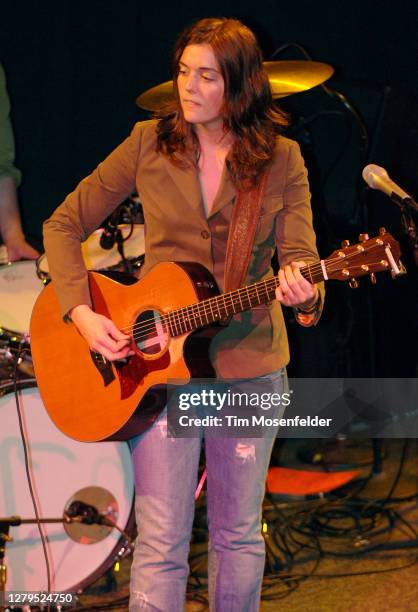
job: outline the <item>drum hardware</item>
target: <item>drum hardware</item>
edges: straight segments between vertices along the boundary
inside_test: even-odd
[[[140,197],[136,194],[132,194],[125,204],[126,211],[122,210],[120,221],[121,224],[132,223],[142,225],[144,225],[144,218],[143,209]]]
[[[330,65],[319,62],[300,60],[281,60],[264,62],[263,65],[267,72],[273,98],[277,99],[308,90],[323,83],[332,76],[334,70]],[[167,81],[144,92],[137,97],[136,102],[137,106],[145,110],[154,111],[158,110],[173,99],[173,81]]]
[[[10,534],[10,527],[18,527],[22,525],[28,525],[51,524],[62,523],[65,529],[72,539],[81,544],[87,545],[99,541],[110,534],[110,531],[116,528],[124,535],[125,539],[124,547],[119,552],[117,556],[118,559],[124,558],[129,554],[133,552],[133,542],[129,535],[112,520],[102,514],[96,507],[80,501],[73,501],[68,506],[62,517],[56,518],[30,518],[24,519],[19,516],[0,517],[0,595],[6,591],[7,583],[6,548],[7,543],[15,542],[14,538]],[[87,531],[92,529],[94,525],[100,525],[102,530],[107,529],[103,537],[76,538],[77,528],[82,524],[87,525]],[[112,498],[112,503],[116,504],[116,500],[111,493],[102,489],[103,492]],[[71,535],[70,528],[75,527]]]
[[[116,207],[114,211],[105,221],[103,225],[103,231],[100,237],[100,247],[105,250],[111,250],[116,243],[117,250],[121,258],[120,267],[116,270],[118,271],[133,275],[135,271],[134,262],[128,257],[126,257],[124,245],[132,236],[134,229],[133,207],[129,200]],[[128,221],[125,225],[130,228],[127,235],[123,235],[121,223],[122,218]]]
[[[0,381],[9,380],[13,380],[16,373],[30,379],[34,379],[34,371],[30,348],[30,339],[28,333],[20,334],[0,327]]]
[[[115,241],[117,245],[117,250],[121,257],[121,263],[122,267],[121,271],[131,275],[135,272],[130,260],[125,255],[124,244],[131,236],[133,232],[133,224],[131,224],[131,228],[129,233],[126,238],[123,237],[122,232],[118,227],[115,235]]]
[[[144,225],[144,221],[143,210],[141,200],[137,193],[134,192],[123,202],[118,206],[115,212],[118,211],[119,214],[117,222],[120,226],[125,224],[130,225]]]
[[[120,272],[126,272],[126,268],[121,257],[117,244],[108,250],[104,249],[100,246],[100,240],[104,230],[100,228],[92,233],[81,246],[84,262],[88,270],[95,270],[101,272],[113,271]],[[145,249],[144,242],[144,226],[135,224],[120,224],[118,225],[123,241],[123,254],[125,259],[129,261],[130,266],[134,273],[140,268],[143,262]],[[38,278],[45,284],[50,281],[49,266],[46,254],[42,254],[38,260],[37,265],[37,272]]]

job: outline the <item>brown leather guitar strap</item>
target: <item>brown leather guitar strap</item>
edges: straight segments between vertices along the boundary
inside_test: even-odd
[[[224,291],[227,292],[240,288],[244,282],[248,268],[259,218],[268,175],[268,170],[263,175],[257,186],[251,190],[246,192],[238,192],[233,212],[228,238],[224,275]]]

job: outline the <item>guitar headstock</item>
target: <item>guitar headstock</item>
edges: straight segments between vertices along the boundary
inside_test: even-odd
[[[360,235],[360,243],[350,246],[345,240],[341,249],[336,250],[324,261],[327,277],[330,279],[341,280],[349,280],[352,287],[356,286],[356,278],[361,276],[370,275],[373,283],[375,282],[374,273],[382,271],[390,271],[393,277],[406,272],[400,259],[401,252],[398,242],[382,227],[378,236],[369,239],[367,234]]]

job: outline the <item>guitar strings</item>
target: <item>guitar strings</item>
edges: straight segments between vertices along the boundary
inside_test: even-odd
[[[242,301],[240,297],[240,291],[243,298],[244,302],[254,297],[258,297],[256,286],[263,285],[263,280],[247,287],[241,288],[225,294],[220,294],[193,304],[181,307],[159,316],[159,321],[153,317],[132,325],[121,328],[121,332],[134,330],[133,337],[136,341],[142,338],[149,337],[150,333],[155,331],[157,324],[161,323],[163,327],[167,328],[179,326],[181,331],[183,325],[188,323],[190,327],[190,318],[196,320],[196,316],[200,319],[201,327],[211,323],[202,323],[202,318],[208,319],[208,315],[213,317],[213,308],[219,312],[219,308],[218,304],[220,300],[224,302],[225,309],[225,300],[229,301],[228,306],[232,306],[239,303],[242,305]],[[337,262],[341,264],[354,257],[358,257],[360,252],[355,252],[345,256],[344,258],[339,257],[331,258],[325,260],[326,267],[330,273],[337,270],[340,266],[333,268],[333,264]],[[322,270],[322,263],[318,262],[305,267],[300,270],[303,272],[309,272],[314,274]],[[277,277],[273,276],[264,281],[266,288],[260,287],[261,292],[267,289],[272,289],[274,285],[279,286]],[[381,249],[382,244],[376,244],[369,247],[369,250],[376,248]],[[185,318],[185,310],[191,311],[191,315]],[[180,332],[191,331],[193,329]]]
[[[215,321],[209,321],[208,315],[214,316],[212,306],[219,311],[217,303],[220,300],[230,299],[230,306],[238,304],[238,300],[233,300],[244,290],[248,295],[252,292],[251,297],[257,297],[257,290],[255,286],[261,283],[256,283],[245,288],[241,288],[227,294],[221,294],[169,312],[165,315],[160,315],[160,322],[167,327],[180,327],[180,334],[193,330],[182,330],[182,326],[186,325],[188,321],[190,327],[190,318],[196,319],[196,315],[200,318],[200,323],[198,327],[207,325]],[[132,334],[135,339],[143,337],[145,338],[155,331],[156,323],[154,317],[130,326],[130,328],[146,333]],[[341,263],[343,258],[338,257],[326,260],[328,270],[332,273],[332,264],[337,261]],[[320,261],[319,263],[309,265],[310,271],[315,272],[323,269]],[[263,283],[270,285],[270,290],[277,282],[277,277],[271,277]],[[344,261],[350,258],[358,256],[358,251],[344,257]],[[185,317],[185,310],[195,309],[187,319]],[[382,245],[376,244],[369,248],[381,248]],[[302,268],[302,271],[308,270],[308,266]],[[247,296],[243,295],[244,299],[251,299]],[[202,320],[205,317],[207,320],[205,324]],[[242,302],[240,298],[239,302],[242,307]],[[172,321],[168,320],[171,315]]]
[[[164,315],[159,315],[159,320],[152,317],[130,327],[133,329],[145,332],[144,337],[146,336],[148,331],[153,331],[158,323],[171,327],[181,326],[191,319],[199,318],[202,326],[210,323],[208,319],[206,323],[202,323],[203,318],[213,317],[213,311],[219,311],[228,307],[232,307],[236,304],[241,304],[245,301],[258,296],[257,289],[250,285],[245,290],[247,296],[243,295],[243,301],[238,296],[242,288],[226,294],[221,294],[190,305],[184,306],[169,312]],[[273,277],[264,281],[266,286],[260,289],[260,293],[269,289],[277,283],[277,279]],[[186,317],[185,311],[190,311],[190,315]],[[137,334],[132,335],[136,339],[141,336]],[[122,331],[131,329],[129,328],[121,328]],[[217,303],[223,300],[223,305]]]
[[[237,299],[239,290],[230,293],[227,297],[223,297],[225,294],[204,300],[191,305],[182,307],[160,317],[160,321],[152,319],[148,319],[149,323],[146,327],[143,322],[132,327],[140,333],[133,333],[132,335],[135,341],[141,340],[153,335],[158,323],[162,323],[164,327],[176,331],[180,330],[179,334],[175,333],[171,335],[180,335],[197,328],[205,326],[222,319],[220,312],[231,307],[235,314],[247,309],[242,304],[251,303],[252,298],[259,298],[259,293],[254,287],[249,286],[242,298]],[[260,292],[267,291],[273,288],[277,285],[277,278],[272,278],[265,281],[265,288],[261,288]],[[234,311],[234,305],[240,306],[240,310]],[[214,316],[214,310],[218,314],[218,318]],[[196,328],[196,320],[200,320]],[[223,303],[218,304],[219,298]],[[184,312],[188,310],[190,314]]]
[[[242,303],[255,298],[259,299],[258,292],[255,286],[260,284],[257,283],[246,288],[240,288],[229,294],[221,294],[194,304],[182,307],[162,316],[160,320],[163,326],[168,327],[176,332],[180,329],[180,334],[174,333],[174,335],[180,335],[196,328],[196,318],[200,319],[197,327],[205,326],[217,320],[213,313],[214,309],[220,312],[219,301],[220,299],[224,301],[223,307],[226,308],[226,299],[230,300],[228,306],[232,306],[239,303],[241,307],[241,311],[248,308],[242,308]],[[156,327],[154,319],[148,319],[132,327],[143,333],[135,334],[132,336],[136,339],[144,338],[154,333]],[[277,277],[271,277],[264,282],[270,290],[277,283]],[[241,291],[244,300],[234,300]],[[328,270],[331,272],[332,265],[328,265]],[[317,265],[316,263],[311,268],[313,271]],[[333,260],[328,260],[328,264],[332,264]],[[188,310],[190,311],[190,315],[184,314]],[[242,293],[244,289],[247,295]],[[214,320],[208,320],[210,316]],[[194,319],[193,324],[189,320]],[[143,324],[148,322],[148,326]],[[191,329],[186,329],[188,325]],[[349,255],[344,260],[348,259]]]
[[[222,300],[224,301],[229,300],[231,305],[241,303],[241,299],[239,298],[234,300],[235,297],[236,299],[241,291],[249,294],[250,290],[253,297],[257,296],[257,290],[254,285],[263,285],[263,280],[245,288],[240,288],[231,292],[214,296],[193,304],[187,305],[174,310],[170,311],[164,315],[160,315],[160,321],[165,323],[170,316],[175,317],[184,317],[184,311],[190,309],[203,309],[202,316],[206,316],[206,311],[210,311],[213,313],[212,305],[217,311],[219,309],[215,302]],[[129,332],[130,329],[141,328],[145,329],[145,324],[149,323],[149,328],[154,328],[156,323],[159,323],[152,317],[144,320],[140,323],[125,327],[120,328],[120,330]],[[264,281],[265,286],[266,284],[272,285],[277,284],[277,277],[270,277]],[[260,292],[265,291],[266,288],[260,287]],[[243,293],[244,300],[249,299],[247,294],[247,298]],[[313,270],[316,264],[309,267]],[[194,312],[192,316],[199,313]],[[321,269],[320,265],[318,269]]]

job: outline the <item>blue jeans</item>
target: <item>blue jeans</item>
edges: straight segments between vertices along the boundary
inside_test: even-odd
[[[143,611],[180,612],[184,610],[187,581],[189,570],[188,561],[189,545],[193,521],[201,438],[181,438],[167,437],[167,418],[164,412],[147,432],[131,440],[132,457],[134,466],[136,497],[135,504],[138,532],[131,572],[131,585],[130,612]],[[268,436],[247,438],[207,436],[205,440],[207,475],[207,503],[209,534],[209,593],[211,609],[216,612],[256,612],[259,607],[265,560],[265,548],[260,526],[262,503],[265,491],[265,483],[274,437],[270,432]],[[286,374],[283,370],[251,380],[262,386],[264,392],[282,393],[286,384]]]

